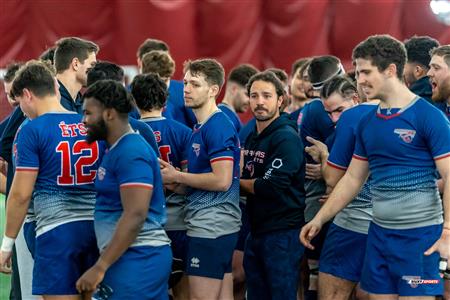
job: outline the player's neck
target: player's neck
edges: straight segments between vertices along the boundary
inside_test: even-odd
[[[132,131],[132,129],[127,119],[121,120],[123,119],[117,119],[111,124],[109,124],[108,129],[108,134],[106,139],[107,143],[111,146],[115,144],[122,136]]]
[[[67,112],[67,110],[61,105],[59,100],[58,97],[54,96],[50,96],[37,100],[39,101],[37,106],[36,109],[37,116],[40,116],[46,113],[53,112]]]
[[[69,93],[72,99],[74,100],[76,99],[78,94],[82,87],[83,86],[79,83],[77,81],[73,74],[68,71],[64,72],[56,75],[56,78],[62,83]]]
[[[410,104],[417,96],[413,93],[403,84],[399,83],[400,84],[395,84],[391,86],[391,87],[388,91],[385,96],[380,99],[380,106],[383,108],[402,108]]]
[[[150,111],[140,111],[141,118],[157,118],[162,117],[162,110],[154,110]]]
[[[210,116],[218,110],[217,106],[214,100],[210,99],[201,107],[197,109],[193,109],[193,111],[196,117],[198,123],[202,123],[207,120]]]

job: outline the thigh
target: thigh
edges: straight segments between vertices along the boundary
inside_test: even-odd
[[[319,299],[324,300],[346,300],[350,297],[352,292],[356,285],[356,283],[351,281],[346,280],[326,273],[319,272],[318,287],[319,285],[318,294]]]
[[[218,279],[196,276],[189,275],[188,278],[190,299],[201,300],[209,300],[218,299],[221,291],[222,283],[222,279]]]
[[[331,223],[320,258],[319,271],[322,273],[326,273],[339,278],[356,283],[360,281],[361,274],[363,266],[367,240],[367,235],[344,229],[334,224]]]
[[[98,257],[98,253],[93,225],[93,221],[79,221],[61,225],[47,232],[42,234],[36,238],[35,253],[35,261],[33,273],[32,291],[36,295],[78,295],[75,284],[78,279],[87,269],[93,265]]]
[[[271,299],[271,296],[268,281],[266,277],[266,272],[264,266],[264,261],[261,253],[262,251],[262,243],[260,239],[249,234],[245,246],[243,264],[247,286],[247,300],[258,300]]]
[[[263,256],[264,262],[264,266],[271,295],[273,299],[296,299],[298,283],[300,264],[304,249],[298,240],[299,230],[287,230],[267,235],[265,239],[263,248],[264,250]]]
[[[132,247],[128,249],[106,272],[103,284],[113,290],[110,299],[168,299],[168,281],[171,268],[172,257],[170,245],[157,247],[147,246]]]
[[[186,264],[186,271],[187,275],[194,276],[204,277],[222,280],[225,273],[231,273],[232,269],[232,257],[237,238],[237,233],[219,237],[214,239],[208,238],[204,238],[188,237],[188,246]]]

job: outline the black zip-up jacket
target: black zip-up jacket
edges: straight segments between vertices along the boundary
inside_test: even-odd
[[[273,122],[259,134],[254,130],[247,140],[244,147],[244,162],[242,179],[256,179],[254,186],[255,194],[247,194],[247,208],[252,236],[277,231],[291,229],[299,229],[304,223],[305,192],[304,187],[305,161],[302,154],[303,144],[297,132],[297,125],[284,114],[273,121]]]

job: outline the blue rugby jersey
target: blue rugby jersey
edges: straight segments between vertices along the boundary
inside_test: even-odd
[[[382,109],[378,106],[377,110],[364,116],[361,120],[356,131],[356,143],[353,158],[368,161],[372,180],[370,188],[373,202],[373,221],[382,227],[396,229],[406,229],[420,227],[442,223],[442,202],[438,192],[436,182],[437,176],[435,160],[450,156],[450,124],[441,111],[422,98],[418,98],[402,109]]]
[[[211,164],[217,161],[225,160],[233,161],[233,175],[231,187],[226,192],[216,191],[209,191],[192,188],[188,189],[186,197],[186,219],[187,233],[189,236],[206,238],[215,238],[239,231],[240,221],[239,196],[239,184],[240,170],[239,166],[240,158],[240,150],[239,139],[236,130],[225,114],[218,110],[201,124],[195,125],[190,142],[189,149],[187,149],[188,169],[188,173],[207,173],[212,172]]]
[[[364,115],[372,111],[376,110],[376,105],[367,103],[358,105],[343,112],[338,121],[336,127],[334,143],[331,148],[327,164],[332,167],[342,170],[346,170],[350,164],[354,150],[355,142],[356,129],[359,122]],[[337,214],[333,221],[337,225],[345,229],[365,234],[367,234],[370,221],[372,220],[372,201],[370,193],[370,180],[368,179],[357,196],[351,201],[347,207]]]
[[[183,124],[177,121],[163,117],[157,117],[153,118],[143,118],[141,120],[153,128],[156,140],[162,159],[177,168],[181,169],[186,165],[187,161],[185,155],[186,150],[188,147],[192,132],[192,130]],[[185,199],[184,195],[179,195],[166,190],[167,216],[167,222],[165,226],[165,230],[185,230],[186,228],[184,220],[185,216],[184,210],[185,204]]]
[[[450,120],[450,104],[446,102],[441,102],[433,104],[444,113],[449,120]]]
[[[85,140],[87,133],[85,126],[81,121],[82,117],[74,112],[51,112],[42,115],[23,126],[17,136],[17,142],[14,150],[17,154],[16,159],[16,171],[34,171],[38,172],[33,194],[34,209],[37,222],[37,236],[50,230],[59,225],[78,220],[92,220],[95,197],[94,180],[97,172],[97,168],[103,151],[97,142],[89,144]]]
[[[242,123],[239,117],[236,112],[232,110],[229,106],[229,105],[222,103],[221,102],[218,106],[218,107],[221,111],[225,113],[225,114],[230,120],[234,126],[237,132],[239,133],[242,127]]]
[[[107,150],[102,160],[95,183],[95,187],[97,191],[94,220],[97,242],[100,250],[106,247],[113,235],[117,223],[123,212],[120,191],[121,188],[129,188],[136,187],[147,188],[152,190],[148,214],[144,224],[136,239],[131,246],[159,246],[169,244],[170,242],[162,227],[165,222],[166,217],[165,210],[165,201],[159,163],[155,154],[145,140],[137,133],[131,132],[124,135],[113,145]]]

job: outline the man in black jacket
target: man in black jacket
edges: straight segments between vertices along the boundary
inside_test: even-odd
[[[246,86],[250,97],[250,107],[256,120],[256,131],[251,134],[245,144],[243,151],[243,169],[240,183],[241,191],[247,195],[247,207],[250,224],[250,232],[244,253],[244,267],[247,279],[248,299],[296,299],[300,259],[304,249],[297,240],[297,235],[304,222],[304,201],[305,197],[304,184],[305,163],[302,155],[298,150],[304,148],[297,132],[296,124],[285,115],[280,115],[280,110],[285,92],[281,82],[270,70],[254,75]]]

